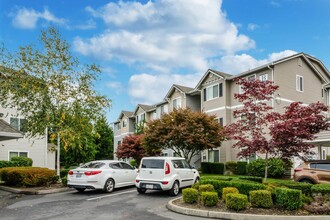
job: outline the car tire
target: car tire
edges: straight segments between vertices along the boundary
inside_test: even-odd
[[[177,196],[178,195],[180,190],[179,186],[179,182],[177,181],[174,182],[172,187],[169,191],[170,196]]]
[[[314,184],[314,182],[312,180],[305,178],[298,181],[300,182],[312,184]]]
[[[140,194],[144,194],[147,190],[148,189],[138,188],[137,187],[137,192]]]
[[[194,184],[200,183],[199,182],[200,180],[198,176],[195,180]]]
[[[115,183],[113,179],[109,178],[105,183],[103,190],[103,191],[107,193],[111,193],[114,189],[115,185]]]
[[[85,188],[75,188],[77,191],[81,193],[85,191],[87,189]]]

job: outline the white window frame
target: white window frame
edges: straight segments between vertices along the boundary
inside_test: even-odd
[[[221,83],[216,83],[218,84],[209,85],[211,86],[206,87],[204,91],[207,93],[205,95],[206,99],[205,101],[208,101],[213,100],[217,98],[219,98],[219,84]],[[213,91],[214,91],[214,87],[216,86],[218,87],[217,92],[217,96],[214,96]],[[211,87],[211,90],[210,91],[212,91],[212,98],[208,98],[208,96],[209,92],[208,91]]]
[[[173,110],[176,109],[178,109],[182,107],[181,102],[181,97],[178,97],[172,100],[172,104]],[[176,106],[174,106],[175,100],[176,102]]]
[[[22,131],[21,128],[22,130],[21,125],[21,120],[27,120],[25,118],[19,117],[10,117],[9,122],[10,125],[16,129],[11,123],[11,119],[18,119],[18,128],[17,129],[18,131]]]
[[[326,149],[322,149],[321,152],[321,160],[326,160],[327,158],[327,156]]]
[[[20,157],[20,153],[27,153],[27,158],[29,158],[29,151],[25,151],[13,150],[9,150],[8,153],[8,160],[9,162],[11,158],[10,157],[10,153],[18,153],[18,157]]]
[[[263,81],[268,81],[268,74],[266,73],[264,74],[263,74],[259,76],[259,80],[265,82]],[[265,80],[262,78],[265,77]]]
[[[296,75],[296,91],[300,92],[304,92],[304,81],[303,76],[299,75]]]
[[[125,127],[127,127],[127,124],[128,120],[127,119],[123,119],[122,124],[123,129]]]
[[[252,80],[249,80],[250,77],[254,77],[254,79],[253,80],[256,80],[257,79],[256,74],[252,74],[246,77],[247,82],[248,81],[252,81]]]

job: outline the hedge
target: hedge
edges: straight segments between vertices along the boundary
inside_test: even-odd
[[[255,191],[250,191],[250,201],[252,206],[257,207],[265,208],[269,208],[273,206],[272,196],[270,191],[266,190],[253,190]]]
[[[283,182],[279,184],[282,186],[283,186],[287,187],[291,189],[301,190],[304,195],[309,196],[311,195],[312,191],[312,187],[313,185],[308,183],[300,182],[295,182],[291,181],[293,182]]]
[[[225,187],[224,189],[223,187],[222,195],[222,199],[225,200],[227,194],[231,193],[235,193],[238,194],[239,192],[237,188],[233,187]]]
[[[268,167],[269,165],[268,173],[268,177],[276,178],[283,177],[286,171],[287,167],[282,159],[272,158],[268,160]],[[263,159],[258,159],[253,161],[247,165],[247,173],[252,176],[256,176],[263,177],[265,172],[265,160]]]
[[[231,187],[232,186],[231,181],[223,181],[217,180],[207,179],[205,180],[201,180],[200,183],[203,184],[209,184],[213,185],[216,192],[218,193],[219,197],[222,197],[222,192],[223,188],[227,187]]]
[[[224,172],[224,164],[222,163],[216,163],[206,162],[202,162],[201,165],[201,170],[203,174],[223,174]]]
[[[311,193],[316,194],[320,193],[323,194],[321,195],[330,194],[330,184],[315,184],[317,185],[312,185],[311,189]]]
[[[246,195],[233,193],[230,193],[226,195],[226,199],[225,200],[226,206],[228,209],[232,209],[237,211],[246,209],[248,205],[248,197]]]
[[[19,162],[15,161],[0,161],[0,168],[11,167],[18,167],[19,166]]]
[[[28,166],[32,166],[33,162],[34,161],[30,158],[26,157],[14,157],[10,159],[12,160],[10,161],[13,161],[18,162],[19,166],[23,167]]]
[[[300,190],[291,189],[285,188],[276,188],[275,191],[275,201],[276,205],[277,205],[284,208],[288,210],[295,210],[299,209],[302,205],[302,194]]]
[[[245,161],[238,161],[237,164],[236,170],[235,174],[240,175],[246,175],[247,173],[247,164],[249,164]]]
[[[234,175],[236,172],[237,166],[237,162],[233,161],[229,161],[225,163],[225,170],[227,171],[231,171]]]
[[[59,177],[56,174],[54,170],[51,170],[47,168],[27,167],[11,167],[7,168],[2,168],[0,171],[0,176],[2,180],[3,181],[4,181],[6,185],[11,186],[23,186],[27,187],[46,186],[51,184],[57,182]]]
[[[214,186],[211,184],[200,184],[198,189],[200,193],[205,192],[214,192],[215,190],[214,191]]]
[[[201,198],[202,202],[204,205],[209,207],[217,205],[218,201],[219,201],[218,194],[215,192],[202,192],[201,194]]]
[[[193,203],[197,202],[198,200],[199,193],[198,190],[191,188],[186,188],[182,190],[183,201],[186,203],[192,204]]]
[[[239,177],[239,179],[253,181],[253,182],[262,183],[263,182],[263,178],[261,177],[247,176],[243,177]]]

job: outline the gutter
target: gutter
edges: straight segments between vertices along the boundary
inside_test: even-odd
[[[274,70],[271,66],[270,68],[271,65],[274,66],[273,62],[272,64],[270,64],[266,67],[270,70],[271,70],[272,80],[275,84],[274,71]],[[273,93],[272,105],[273,109],[273,111],[275,111],[275,98]]]

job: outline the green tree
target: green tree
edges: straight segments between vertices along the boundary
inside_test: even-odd
[[[222,129],[215,120],[215,116],[210,116],[205,113],[199,112],[194,112],[189,109],[180,109],[164,115],[159,119],[153,120],[147,123],[144,132],[143,144],[148,154],[152,154],[160,149],[171,149],[178,155],[185,158],[189,163],[193,157],[199,154],[202,150],[215,148],[219,147],[224,139],[224,137],[220,134]]]
[[[45,134],[47,128],[54,131],[57,141],[58,149],[62,140],[64,149],[73,148],[78,151],[82,145],[86,130],[90,130],[90,124],[85,121],[94,122],[103,112],[105,108],[110,107],[111,101],[106,97],[98,94],[94,88],[94,82],[99,77],[100,69],[94,64],[81,64],[78,59],[71,54],[69,44],[62,37],[58,30],[54,26],[42,31],[39,40],[40,43],[39,47],[32,45],[20,47],[17,52],[11,52],[2,47],[0,51],[0,61],[2,80],[0,84],[0,104],[5,107],[16,106],[19,110],[19,114],[24,116],[27,120],[25,127],[30,137],[34,137]]]
[[[95,156],[95,159],[113,159],[113,140],[114,136],[113,135],[113,131],[109,125],[105,116],[103,114],[97,121],[95,125],[95,141],[97,152]]]

